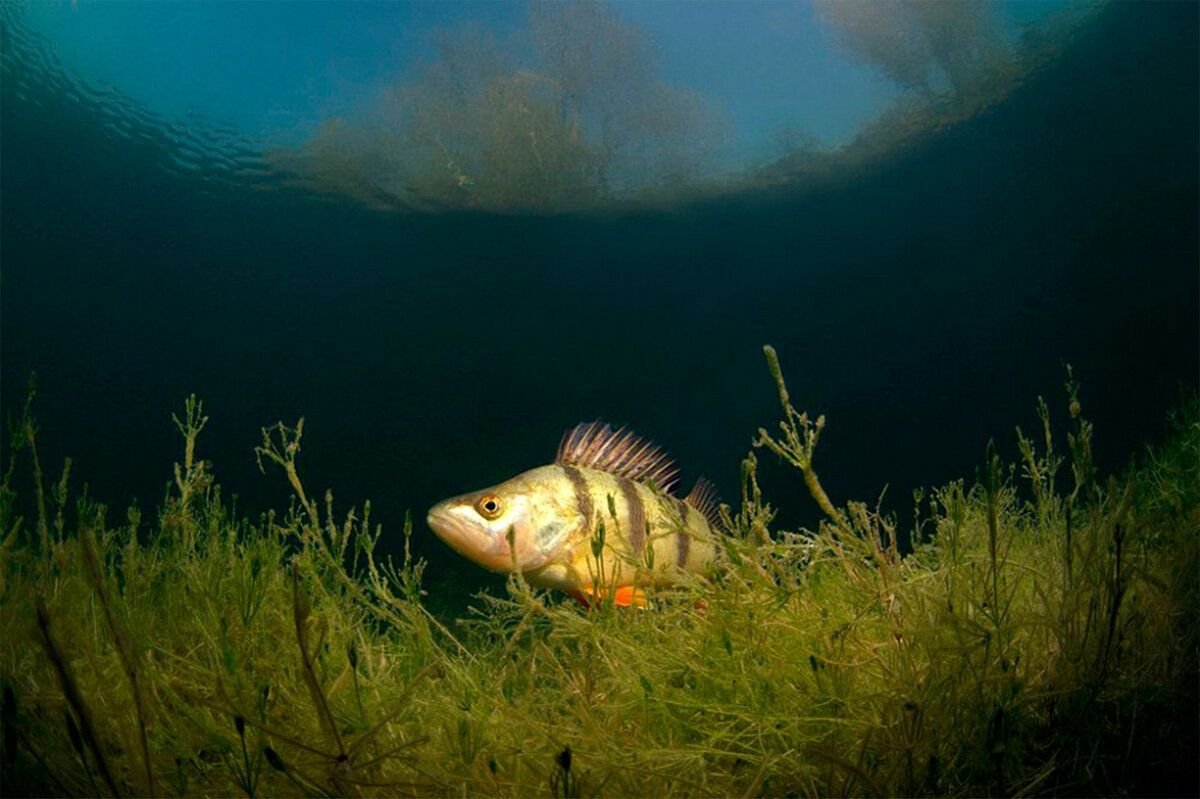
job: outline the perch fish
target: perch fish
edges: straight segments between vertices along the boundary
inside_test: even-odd
[[[502,573],[520,572],[530,585],[566,591],[587,605],[609,597],[616,605],[646,605],[646,589],[671,583],[683,572],[702,573],[717,555],[716,536],[719,529],[716,492],[702,477],[684,499],[671,494],[680,471],[659,447],[623,428],[615,430],[599,421],[577,425],[563,436],[554,462],[520,474],[500,484],[441,501],[428,512],[428,526],[454,550],[485,568]]]

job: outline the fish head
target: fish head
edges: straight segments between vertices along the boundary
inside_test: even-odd
[[[492,571],[504,573],[539,569],[565,556],[575,532],[583,528],[583,520],[576,510],[568,487],[563,489],[560,469],[544,468],[529,471],[497,485],[444,500],[429,510],[427,524],[443,541],[460,554]]]

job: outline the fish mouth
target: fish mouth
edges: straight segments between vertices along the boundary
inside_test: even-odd
[[[443,530],[448,528],[448,521],[444,506],[445,503],[440,503],[430,509],[427,514],[426,520],[428,527],[436,533],[439,537],[443,536]]]
[[[505,542],[466,518],[463,504],[450,500],[439,503],[429,510],[426,520],[429,527],[441,540],[461,555],[490,570],[500,572],[511,572],[512,560]]]
[[[438,537],[458,550],[455,542],[463,538],[462,531],[462,526],[450,511],[449,503],[443,502],[436,505],[429,510],[426,520],[428,526]]]

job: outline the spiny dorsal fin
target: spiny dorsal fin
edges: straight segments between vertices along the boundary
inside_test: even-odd
[[[599,469],[637,482],[650,483],[664,492],[670,492],[678,479],[679,469],[660,448],[623,427],[614,431],[610,426],[598,420],[593,422],[580,424],[565,433],[558,449],[555,463]]]
[[[689,494],[685,497],[684,501],[701,512],[704,516],[713,530],[722,530],[718,508],[720,498],[713,484],[704,477],[700,477]]]

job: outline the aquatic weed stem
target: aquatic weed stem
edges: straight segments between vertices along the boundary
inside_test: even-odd
[[[781,441],[771,437],[764,428],[760,428],[753,446],[765,446],[801,471],[810,494],[824,513],[842,530],[850,532],[851,528],[844,515],[833,504],[824,490],[812,465],[813,456],[826,419],[822,414],[813,423],[805,412],[798,412],[790,402],[790,398],[776,352],[772,346],[766,345],[762,348],[771,374],[775,381],[785,418],[779,424],[783,435]]]

